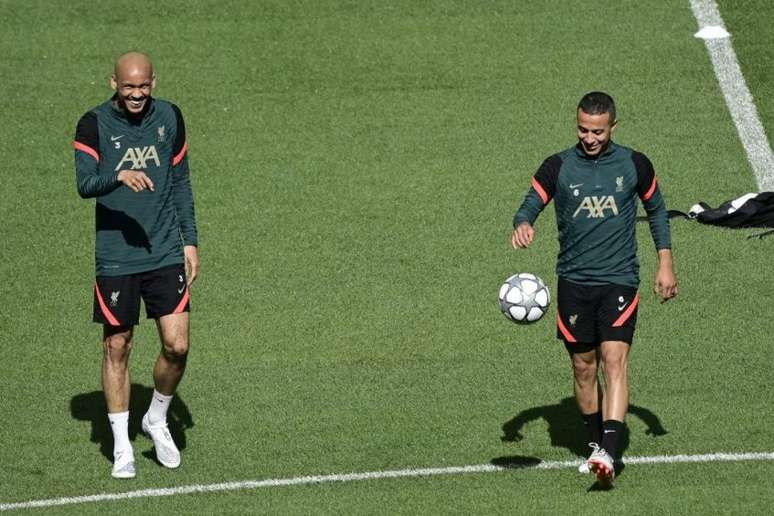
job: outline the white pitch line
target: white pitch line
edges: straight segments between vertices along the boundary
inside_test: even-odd
[[[774,191],[774,156],[750,92],[747,86],[732,45],[730,36],[726,30],[715,0],[690,0],[690,4],[700,30],[694,35],[703,39],[712,61],[715,73],[731,115],[755,175],[759,191]]]
[[[511,469],[525,469],[548,470],[575,468],[582,462],[574,459],[573,461],[543,461],[533,464],[502,466],[487,464],[453,467],[392,470],[273,479],[229,482],[212,484],[200,484],[168,488],[148,489],[115,493],[103,493],[91,495],[35,500],[21,502],[0,504],[0,511],[37,508],[131,499],[170,496],[185,494],[233,491],[263,488],[341,482],[413,477],[424,477],[463,474],[501,472]],[[774,452],[762,452],[760,453],[716,453],[696,455],[654,456],[626,457],[625,465],[650,464],[662,464],[722,462],[735,461],[774,461]]]

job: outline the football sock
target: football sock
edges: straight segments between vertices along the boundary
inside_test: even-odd
[[[128,427],[129,411],[114,413],[108,413],[108,415],[114,439],[114,452],[122,450],[131,449],[131,445],[128,434]]]
[[[582,414],[583,423],[589,434],[590,441],[598,444],[602,441],[603,420],[601,410],[591,414]]]
[[[166,421],[167,413],[169,406],[174,395],[163,395],[154,389],[150,406],[147,413],[150,424],[157,424]]]
[[[599,445],[603,448],[615,459],[617,458],[617,451],[619,439],[622,436],[624,428],[624,424],[622,421],[612,420],[606,420],[603,424],[603,432],[602,441]]]

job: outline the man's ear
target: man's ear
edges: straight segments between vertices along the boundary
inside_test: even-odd
[[[115,91],[117,91],[118,87],[117,80],[115,74],[111,74],[110,83],[110,87]]]

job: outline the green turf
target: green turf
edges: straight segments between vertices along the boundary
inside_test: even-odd
[[[759,464],[703,465],[701,477],[696,476],[696,465],[664,466],[631,467],[619,480],[619,487],[612,491],[593,490],[571,470],[537,472],[533,470],[446,477],[379,481],[378,485],[368,482],[287,487],[235,492],[227,494],[189,495],[122,502],[122,509],[133,514],[188,513],[206,513],[214,507],[218,514],[264,513],[269,514],[338,514],[347,513],[390,514],[561,514],[570,512],[574,508],[590,506],[602,513],[617,512],[639,515],[666,514],[692,514],[703,508],[715,507],[714,514],[748,514],[757,512],[774,502],[774,497],[767,485],[770,466]],[[103,514],[106,505],[83,505],[38,511],[44,514]],[[673,475],[681,479],[680,484],[665,481]]]
[[[496,293],[501,281],[515,271],[537,272],[554,290],[553,268],[557,247],[552,209],[542,215],[534,248],[518,253],[508,247],[511,218],[542,158],[573,143],[573,106],[584,92],[601,87],[617,97],[621,122],[616,140],[646,152],[653,160],[670,207],[685,210],[700,199],[715,203],[754,189],[754,180],[686,1],[606,2],[590,11],[585,2],[403,2],[211,2],[67,3],[1,1],[0,43],[8,52],[0,63],[6,116],[0,147],[6,180],[2,202],[0,289],[1,466],[0,503],[188,484],[389,469],[480,464],[511,455],[570,461],[582,450],[580,422],[572,408],[569,362],[554,337],[553,312],[538,325],[516,328],[497,312]],[[82,201],[75,191],[71,144],[75,123],[84,111],[107,98],[111,60],[131,47],[148,52],[157,64],[158,96],[176,101],[186,116],[201,243],[202,273],[193,295],[192,356],[174,410],[173,432],[186,443],[180,471],[165,471],[146,456],[152,444],[140,434],[134,440],[140,476],[129,483],[109,479],[109,440],[99,389],[99,329],[90,322],[93,275],[93,201]],[[675,220],[672,232],[682,295],[664,306],[648,295],[656,261],[646,224],[639,229],[644,294],[633,355],[629,455],[772,451],[770,357],[772,291],[767,277],[773,240],[746,240],[751,231],[728,231]],[[765,487],[774,469],[770,463],[629,466],[613,493],[586,493],[592,482],[572,471],[532,471],[284,488],[50,509],[54,512],[289,512],[293,513],[572,512],[592,502],[628,512],[764,512],[773,500]],[[152,323],[142,322],[132,359],[136,434],[158,345]],[[752,31],[771,41],[766,24],[734,11],[727,15],[743,67],[771,69],[755,48]],[[653,437],[640,414],[656,420],[667,433]],[[762,71],[750,88],[765,95],[771,87]],[[502,441],[503,435],[523,420],[521,441]],[[760,107],[767,125],[771,120],[770,96]],[[772,15],[774,9],[761,1],[755,9]]]
[[[774,59],[774,34],[769,28],[771,8],[770,3],[764,0],[720,0],[718,4],[725,23],[732,36],[733,45],[747,84],[753,96],[759,116],[767,133],[770,144],[774,133],[774,83],[772,79],[772,68],[771,64]]]

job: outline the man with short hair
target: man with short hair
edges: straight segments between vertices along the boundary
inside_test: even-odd
[[[156,79],[150,59],[145,54],[130,52],[118,57],[109,83],[116,93],[106,102],[88,111],[78,122],[74,141],[77,190],[82,198],[96,198],[96,282],[94,290],[93,321],[103,325],[102,383],[114,441],[113,478],[133,478],[136,474],[133,449],[128,434],[130,383],[128,365],[134,326],[139,323],[140,299],[144,301],[147,317],[155,320],[161,343],[161,350],[153,370],[154,390],[149,409],[142,419],[142,429],[153,441],[158,461],[165,467],[176,468],[180,463],[180,454],[168,430],[166,416],[175,391],[184,373],[189,347],[190,288],[199,271],[198,244],[188,160],[185,127],[181,112],[175,105],[151,96]]]
[[[650,161],[644,154],[612,142],[611,137],[617,125],[614,100],[604,92],[590,92],[581,99],[577,108],[577,145],[546,158],[532,178],[532,185],[514,218],[513,248],[528,248],[535,238],[534,222],[550,200],[554,200],[560,246],[557,264],[558,292],[557,338],[563,340],[570,355],[574,373],[574,394],[585,425],[589,430],[593,452],[580,471],[593,471],[602,487],[610,487],[615,475],[614,462],[618,457],[618,442],[623,431],[629,398],[627,367],[636,322],[639,298],[639,268],[635,230],[638,197],[646,210],[659,261],[653,292],[664,302],[678,294],[677,281],[673,268],[668,214]],[[598,372],[601,366],[605,387],[599,383]]]

